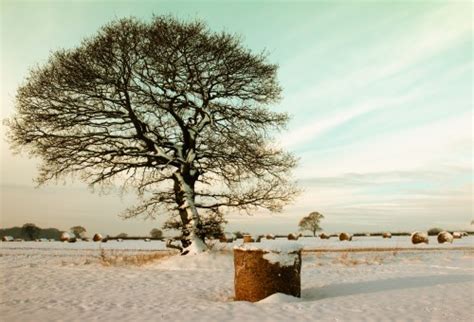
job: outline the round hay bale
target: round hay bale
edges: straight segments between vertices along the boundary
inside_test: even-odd
[[[330,239],[331,236],[330,235],[323,232],[324,233],[322,233],[318,236],[322,239]]]
[[[119,238],[115,241],[119,242],[123,242],[123,239],[121,238]]]
[[[147,242],[151,242],[151,239],[149,238],[145,238],[144,241]]]
[[[442,244],[443,243],[452,243],[453,241],[453,235],[446,231],[441,231],[437,236],[438,243]]]
[[[339,234],[339,240],[342,241],[352,241],[352,235],[348,233],[347,233],[344,232]]]
[[[72,235],[71,237],[71,234],[67,232],[63,232],[60,236],[60,241],[65,242],[69,240],[69,239],[73,237]]]
[[[108,242],[108,238],[106,238],[108,237],[104,238],[100,241],[103,243],[104,243]]]
[[[393,235],[389,232],[384,232],[382,235],[382,236],[384,239],[387,238],[391,238],[392,236]]]
[[[94,233],[93,240],[95,242],[97,242],[102,240],[103,238],[101,234],[97,233],[95,235]]]
[[[72,237],[68,239],[69,244],[70,243],[74,243],[77,242],[77,238],[76,237]]]
[[[461,239],[463,235],[462,234],[461,232],[453,232],[452,236],[453,236],[454,239]]]
[[[290,240],[298,240],[299,236],[296,234],[290,233],[289,235],[288,233],[287,239]]]
[[[251,235],[244,235],[243,238],[243,242],[246,243],[253,243],[254,241],[254,240]]]
[[[268,240],[275,240],[275,235],[271,234],[268,234],[264,237]]]
[[[240,300],[254,302],[259,301],[275,293],[282,293],[298,297],[300,297],[301,291],[301,246],[294,243],[289,244],[297,246],[293,248],[273,249],[241,246],[234,248],[234,259],[235,273],[234,277],[235,295],[235,300],[240,301]]]
[[[428,244],[429,242],[428,236],[427,233],[421,232],[413,232],[411,236],[411,240],[413,244],[417,244],[424,243]]]

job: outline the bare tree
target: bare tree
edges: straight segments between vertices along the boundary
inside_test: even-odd
[[[212,210],[234,208],[248,212],[260,207],[277,212],[294,197],[297,190],[290,179],[290,171],[296,164],[295,158],[271,144],[271,135],[285,126],[288,119],[287,114],[270,111],[267,106],[279,100],[281,90],[276,79],[277,66],[267,63],[265,53],[254,54],[242,46],[239,37],[225,33],[213,33],[201,22],[182,22],[169,17],[155,17],[150,24],[134,19],[118,20],[103,27],[96,36],[85,40],[76,49],[55,51],[46,64],[32,70],[24,85],[19,88],[16,99],[16,115],[8,121],[10,141],[15,149],[27,151],[42,160],[38,182],[42,183],[76,174],[92,186],[106,187],[119,183],[123,189],[135,189],[141,198],[141,203],[125,212],[125,218],[140,215],[153,217],[164,210],[175,211],[182,223],[183,236],[182,245],[186,252],[200,252],[207,248],[199,236],[200,218],[199,209]]]
[[[321,219],[325,218],[324,217],[323,215],[318,212],[311,212],[309,215],[302,218],[299,223],[300,230],[304,231],[307,230],[312,232],[314,237],[315,235],[316,237],[316,232],[320,230],[321,230],[320,223]]]

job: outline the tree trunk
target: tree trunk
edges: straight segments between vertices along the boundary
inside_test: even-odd
[[[183,237],[183,254],[195,254],[203,252],[207,250],[207,247],[203,240],[199,237],[200,218],[194,202],[194,183],[188,176],[184,176],[178,172],[174,172],[175,184],[179,189],[180,200],[179,207],[180,216],[183,224],[183,230],[187,235]],[[184,178],[188,177],[188,181]]]
[[[182,191],[180,187],[180,184],[176,177],[175,179],[174,177],[174,185],[175,199],[178,206],[178,210],[179,214],[182,224],[181,228],[182,238],[181,237],[182,248],[187,248],[190,244],[189,237],[190,233],[188,229],[189,220],[188,219],[187,211],[185,209],[181,208],[185,201],[184,193]]]

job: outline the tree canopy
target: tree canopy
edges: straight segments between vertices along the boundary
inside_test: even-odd
[[[310,214],[302,218],[299,223],[300,230],[305,231],[311,231],[313,234],[313,236],[316,236],[316,232],[321,230],[320,223],[321,219],[325,218],[324,217],[323,215],[318,212],[311,212]]]
[[[150,236],[153,238],[161,238],[163,237],[163,233],[160,229],[156,228],[153,228],[150,232]]]
[[[32,223],[27,223],[23,225],[21,230],[23,235],[25,235],[31,240],[33,240],[37,238],[38,237],[41,230],[42,229]]]
[[[53,52],[47,63],[32,70],[16,95],[16,114],[8,120],[10,141],[15,149],[24,150],[42,161],[38,178],[39,183],[76,175],[92,186],[106,187],[118,183],[125,189],[136,190],[142,201],[125,212],[125,218],[139,215],[154,217],[165,210],[175,212],[183,224],[183,247],[196,253],[206,248],[197,236],[200,225],[200,210],[218,211],[231,208],[249,212],[261,207],[273,211],[279,211],[298,193],[289,175],[296,162],[294,157],[272,144],[272,135],[284,127],[288,119],[286,114],[272,111],[267,107],[279,101],[281,91],[276,78],[277,66],[268,62],[265,53],[254,54],[243,46],[240,37],[223,32],[214,34],[201,21],[185,22],[169,17],[156,17],[149,23],[132,18],[117,20],[105,26],[93,37],[85,39],[77,48]]]

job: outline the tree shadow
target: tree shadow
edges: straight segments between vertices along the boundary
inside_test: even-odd
[[[327,285],[322,287],[318,287],[305,289],[302,290],[302,301],[311,301],[343,296],[374,293],[386,291],[408,289],[438,285],[447,284],[471,282],[474,281],[474,277],[471,275],[435,275],[431,276],[406,277],[353,283],[344,283]]]

